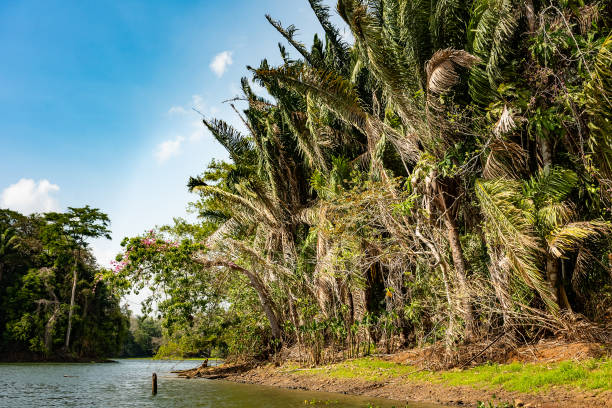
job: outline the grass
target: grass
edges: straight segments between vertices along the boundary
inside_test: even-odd
[[[403,365],[371,357],[352,360],[316,369],[302,370],[296,372],[338,378],[358,378],[375,382],[381,382],[396,378],[402,378],[408,381],[445,383],[451,385],[466,385],[478,388],[496,388],[500,387],[508,391],[516,391],[526,393],[534,393],[543,391],[553,386],[559,386],[578,389],[607,391],[612,389],[612,359],[593,359],[580,362],[568,361],[553,364],[533,363],[487,364],[464,370],[454,370],[438,372],[418,371],[415,367]]]
[[[184,357],[186,358],[178,357],[167,356],[165,357],[136,357],[118,358],[124,360],[157,360],[161,361],[165,360],[174,361],[202,361],[208,359],[204,357]],[[215,358],[208,358],[209,362],[216,361],[223,361],[223,359]]]

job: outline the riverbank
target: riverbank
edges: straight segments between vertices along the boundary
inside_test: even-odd
[[[202,377],[244,383],[267,385],[293,389],[333,392],[416,402],[426,402],[454,406],[476,406],[479,401],[501,405],[508,402],[516,406],[551,408],[590,407],[612,408],[612,361],[607,350],[599,350],[603,353],[596,358],[593,354],[598,351],[581,343],[564,346],[564,350],[573,350],[574,357],[561,360],[554,355],[535,350],[533,361],[515,361],[502,364],[495,363],[480,365],[460,370],[429,371],[410,364],[404,357],[411,352],[397,353],[393,355],[360,358],[312,368],[301,367],[296,363],[248,365],[227,365],[209,368],[200,367],[195,369],[179,372],[179,376],[187,378]],[[556,355],[567,358],[560,350]]]

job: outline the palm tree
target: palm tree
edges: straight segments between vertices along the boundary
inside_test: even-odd
[[[528,285],[538,291],[551,311],[555,312],[561,307],[572,310],[559,271],[560,262],[570,253],[580,251],[588,252],[587,241],[598,235],[603,235],[610,231],[610,224],[600,220],[578,221],[575,206],[568,198],[571,191],[577,186],[577,177],[575,173],[566,169],[545,167],[527,182],[502,178],[477,182],[477,193],[485,219],[489,245],[492,253],[505,259],[506,267],[511,269]]]
[[[572,98],[544,97],[528,89],[538,67],[537,52],[532,49],[527,63],[518,56],[525,46],[537,42],[536,34],[554,23],[553,8],[537,9],[531,1],[481,0],[475,2],[400,0],[339,0],[337,9],[355,37],[355,45],[348,46],[330,21],[329,9],[319,0],[308,0],[326,35],[323,39],[316,36],[310,49],[295,38],[296,28],[267,17],[269,21],[302,57],[295,61],[281,44],[282,67],[270,67],[265,59],[254,72],[254,79],[274,97],[272,102],[256,96],[243,78],[244,98],[250,106],[241,116],[250,134],[242,136],[221,122],[204,120],[207,127],[228,150],[233,163],[215,167],[202,179],[193,179],[190,186],[201,193],[206,204],[204,215],[226,221],[216,235],[216,252],[258,278],[252,285],[278,320],[284,315],[297,322],[293,295],[316,296],[323,316],[351,278],[366,277],[370,268],[385,272],[385,281],[402,288],[405,269],[418,269],[425,263],[444,284],[444,297],[449,309],[449,328],[457,315],[463,321],[465,338],[475,335],[481,295],[472,287],[482,276],[489,280],[508,325],[516,304],[514,286],[517,281],[537,292],[553,315],[570,304],[564,285],[569,277],[579,275],[591,249],[591,242],[609,230],[594,212],[574,204],[577,183],[583,191],[587,173],[604,201],[609,203],[609,167],[608,119],[610,38],[602,39],[592,60],[564,58],[564,64],[579,60],[588,69],[584,91]],[[537,109],[576,109],[573,103],[583,103],[586,112],[574,122],[550,128],[538,122]],[[343,160],[355,171],[366,169],[368,182],[360,186],[336,182]],[[487,249],[481,260],[469,259],[463,242],[473,236]],[[337,253],[344,248],[362,262],[343,269]],[[390,266],[386,246],[402,249],[400,266]],[[587,150],[572,149],[570,145],[583,146],[587,122],[589,126]],[[349,201],[364,214],[352,214],[341,200]],[[583,163],[559,163],[563,157],[579,157]],[[566,266],[575,263],[577,267],[562,280]],[[312,268],[305,278],[300,271],[304,262]],[[369,236],[363,236],[363,225],[373,226]],[[302,253],[312,249],[313,257],[306,261]],[[392,211],[404,205],[407,211]]]
[[[215,137],[228,151],[233,162],[231,170],[218,179],[216,185],[206,184],[206,177],[191,178],[189,188],[210,199],[209,209],[222,202],[225,209],[224,227],[209,240],[228,262],[222,265],[243,273],[249,278],[252,288],[257,292],[272,329],[274,337],[280,340],[280,310],[271,297],[266,281],[274,280],[270,276],[286,281],[292,279],[291,273],[297,262],[296,242],[299,222],[295,216],[310,198],[307,170],[299,156],[300,147],[307,152],[309,147],[300,142],[308,131],[299,114],[300,99],[268,83],[268,90],[277,99],[275,104],[254,95],[247,81],[243,79],[243,90],[249,105],[243,120],[250,132],[248,137],[242,135],[224,122],[204,119],[204,123]],[[295,321],[295,314],[291,305],[293,295],[291,285],[285,285],[286,293],[290,307],[289,317]],[[320,151],[310,151],[312,160],[324,165]],[[251,231],[246,236],[238,231]],[[220,263],[208,260],[210,265]]]

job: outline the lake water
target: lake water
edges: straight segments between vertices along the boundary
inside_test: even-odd
[[[25,407],[161,407],[184,408],[198,407],[231,408],[280,408],[313,406],[358,408],[377,407],[383,408],[400,407],[432,407],[431,405],[413,404],[407,405],[401,402],[362,397],[352,397],[341,394],[288,390],[272,387],[234,383],[216,380],[178,378],[170,371],[191,368],[200,365],[200,361],[117,360],[117,363],[94,364],[62,364],[46,363],[0,364],[0,407],[20,408]],[[151,376],[154,371],[158,376],[158,393],[155,397],[151,395]]]

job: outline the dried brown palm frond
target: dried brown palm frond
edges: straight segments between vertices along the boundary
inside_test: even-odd
[[[518,178],[524,171],[527,167],[527,162],[528,154],[521,146],[516,143],[500,138],[495,138],[488,144],[489,153],[483,167],[483,176],[488,179],[503,177]]]
[[[206,245],[209,247],[215,247],[219,241],[223,240],[226,236],[230,235],[236,231],[240,227],[240,223],[234,218],[230,218],[230,219],[226,221],[215,230],[215,232],[210,235],[206,240]]]
[[[428,91],[438,94],[441,94],[448,91],[459,82],[459,76],[456,70],[457,66],[466,68],[470,68],[480,61],[480,59],[466,51],[447,48],[436,52],[426,64],[427,84]]]
[[[555,335],[560,336],[570,341],[585,341],[602,343],[608,345],[612,343],[612,325],[609,321],[607,324],[598,324],[590,321],[580,314],[569,312],[564,312],[558,320],[560,327],[555,331]]]

